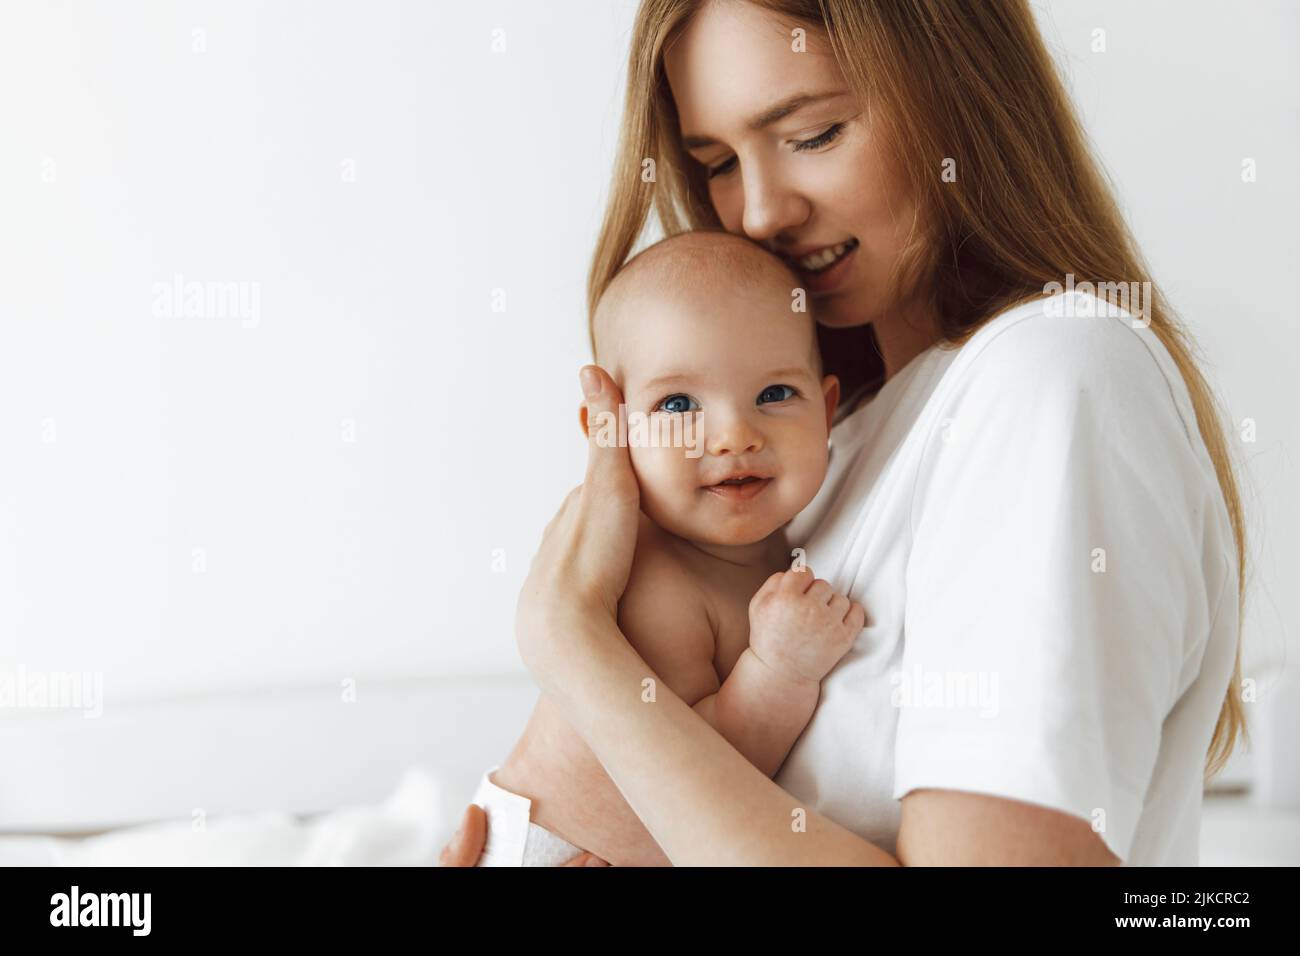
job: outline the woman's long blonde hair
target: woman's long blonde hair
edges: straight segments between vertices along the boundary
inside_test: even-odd
[[[1073,274],[1077,283],[1150,282],[1150,273],[1117,207],[1034,22],[1027,0],[747,0],[793,23],[826,35],[845,78],[882,127],[896,168],[911,186],[919,213],[912,240],[899,258],[896,297],[919,293],[931,297],[944,342],[961,344],[986,320]],[[588,315],[641,236],[652,204],[665,234],[722,227],[711,204],[703,167],[684,152],[662,52],[706,0],[642,0],[632,35],[624,116],[611,192],[588,279]],[[1238,555],[1238,625],[1245,599],[1245,531],[1241,502],[1217,401],[1198,367],[1191,338],[1153,283],[1145,317],[1183,375],[1230,517]],[[1233,675],[1206,755],[1206,779],[1221,770],[1247,725],[1238,692],[1241,682],[1241,645],[1239,639]],[[940,182],[940,163],[955,158],[958,182]],[[654,177],[643,177],[646,159],[654,159]]]

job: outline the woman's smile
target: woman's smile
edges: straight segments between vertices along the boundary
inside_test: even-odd
[[[859,242],[855,237],[832,246],[824,247],[802,255],[785,254],[784,258],[795,268],[810,294],[822,295],[833,291],[844,283],[850,271]]]

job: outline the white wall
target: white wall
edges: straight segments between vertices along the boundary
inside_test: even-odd
[[[163,698],[237,701],[249,693],[334,693],[348,677],[368,685],[519,668],[511,631],[514,599],[543,524],[581,473],[576,368],[587,359],[582,287],[612,160],[633,2],[626,0],[371,3],[9,3],[0,8],[0,481],[0,669],[102,671],[107,707],[134,714]],[[1239,448],[1250,463],[1258,578],[1248,670],[1274,695],[1281,642],[1299,617],[1300,527],[1288,472],[1298,441],[1291,341],[1300,124],[1296,8],[1286,3],[1060,2],[1041,5],[1042,22],[1157,275],[1200,338],[1234,421],[1254,418],[1259,440]],[[13,781],[0,785],[0,827],[20,825],[43,803],[47,815],[87,823],[85,802],[49,812],[76,773],[53,764],[16,798]],[[227,317],[169,314],[154,285],[241,283],[258,307]],[[0,713],[0,734],[35,755],[43,715]],[[393,725],[423,755],[465,727]],[[284,745],[277,735],[222,738],[211,721],[212,746],[225,755]],[[1300,782],[1272,775],[1270,785],[1300,801]],[[1242,158],[1257,160],[1258,182],[1241,182]],[[1294,735],[1300,714],[1291,702],[1279,726]],[[1091,52],[1096,27],[1106,29],[1106,52]],[[117,791],[131,793],[131,768],[123,765]],[[256,805],[254,790],[218,806]],[[139,803],[136,817],[160,812],[155,799]]]
[[[626,10],[593,0],[552,18],[540,4],[136,4],[129,18],[115,4],[12,5],[0,30],[1,127],[0,176],[3,346],[0,350],[0,429],[4,442],[0,626],[9,652],[32,667],[98,669],[117,700],[222,688],[513,667],[512,601],[548,511],[579,478],[576,369],[586,358],[582,313],[583,266],[607,174]],[[187,280],[260,284],[260,318],[156,318],[153,283]],[[506,53],[491,52],[492,28],[506,29]],[[206,53],[192,52],[194,28],[206,30]],[[491,573],[492,550],[504,550],[506,572]],[[506,312],[491,311],[493,289],[505,290]],[[193,573],[193,548],[205,551],[206,573]],[[355,420],[355,442],[343,441],[346,418]]]

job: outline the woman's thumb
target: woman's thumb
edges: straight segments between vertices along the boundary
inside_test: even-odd
[[[589,457],[585,484],[598,487],[625,480],[632,480],[626,449],[625,429],[620,414],[622,398],[619,388],[605,370],[595,364],[581,367],[579,376],[586,407],[586,424],[589,442]]]

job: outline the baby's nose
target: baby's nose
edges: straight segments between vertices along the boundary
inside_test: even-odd
[[[712,455],[737,454],[748,454],[760,451],[764,445],[761,432],[750,424],[743,415],[733,415],[719,421],[715,418],[711,424],[706,418],[704,425],[705,448]]]

